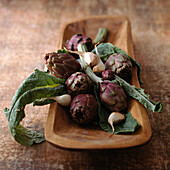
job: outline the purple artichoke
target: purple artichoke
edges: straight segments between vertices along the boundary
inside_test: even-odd
[[[111,70],[106,70],[102,72],[102,78],[105,80],[113,80],[114,78],[114,72]]]
[[[127,107],[127,97],[123,89],[117,84],[112,82],[105,81],[101,83],[100,88],[100,98],[102,102],[107,109],[111,111],[119,111],[117,112],[125,110]]]
[[[91,91],[92,87],[92,83],[89,77],[85,74],[81,72],[77,72],[73,74],[72,74],[67,80],[65,84],[66,84],[69,95],[70,93],[73,96],[83,93],[87,93]]]
[[[79,94],[78,96],[74,97],[74,98],[70,106],[70,112],[71,116],[73,119],[75,121],[80,124],[85,124],[90,122],[94,119],[97,114],[97,102],[94,96],[90,94]]]
[[[129,58],[122,54],[114,54],[110,56],[105,63],[106,70],[107,69],[112,70],[115,74],[119,76],[125,80],[128,81],[131,79],[132,71],[132,64]]]
[[[78,51],[77,46],[80,44],[85,44],[89,52],[90,51],[93,49],[93,45],[92,40],[90,37],[84,36],[81,34],[76,34],[72,36],[70,40],[68,40],[66,44],[66,48],[69,50],[76,51]]]
[[[53,75],[58,78],[58,77],[62,77],[66,78],[70,76],[72,74],[80,70],[81,66],[77,60],[72,56],[70,54],[62,53],[58,53],[52,52],[54,53],[50,53],[46,54],[45,58],[46,64],[46,65],[48,69],[51,73]]]

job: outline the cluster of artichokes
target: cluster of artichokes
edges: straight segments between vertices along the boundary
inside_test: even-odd
[[[89,123],[97,117],[98,107],[97,101],[94,94],[93,86],[94,78],[93,80],[85,73],[80,64],[71,54],[67,53],[56,53],[54,52],[46,54],[45,58],[45,62],[47,67],[51,74],[56,77],[60,77],[66,78],[65,84],[68,92],[72,97],[72,101],[70,105],[70,113],[74,121],[81,124]],[[129,80],[131,76],[132,66],[131,61],[125,55],[119,54],[114,54],[109,57],[105,63],[105,69],[100,75],[103,80],[100,84],[99,93],[99,97],[103,106],[107,108],[110,112],[117,111],[122,111],[127,109],[127,98],[126,94],[122,88],[117,84],[107,80],[113,80],[115,73],[121,77],[126,80]],[[81,34],[77,34],[72,36],[70,40],[66,44],[66,49],[74,51],[78,51],[78,44],[85,44],[88,50],[88,51],[92,51],[93,45],[91,38],[84,36]]]
[[[70,113],[72,117],[77,123],[82,124],[88,123],[94,119],[97,114],[97,102],[93,94],[92,93],[92,82],[89,77],[85,73],[81,72],[81,68],[80,64],[72,55],[65,53],[47,53],[45,57],[45,62],[47,67],[51,74],[58,78],[65,78],[67,79],[65,83],[68,92],[72,97],[72,101],[70,105]]]

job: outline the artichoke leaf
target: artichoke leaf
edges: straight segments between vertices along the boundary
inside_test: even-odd
[[[149,99],[149,95],[144,92],[144,89],[140,88],[136,88],[135,86],[131,85],[118,76],[116,75],[115,74],[115,79],[119,82],[120,86],[124,89],[127,94],[141,103],[145,108],[151,110],[149,111],[161,113],[163,108],[163,106],[161,102],[154,103],[154,102]]]
[[[23,145],[31,145],[34,143],[40,143],[45,140],[43,135],[34,131],[25,128],[20,125],[20,123],[25,116],[24,109],[26,105],[31,103],[35,101],[36,99],[47,98],[52,96],[56,96],[61,95],[66,93],[65,86],[63,85],[65,81],[64,79],[58,79],[50,75],[46,72],[41,71],[37,69],[36,68],[34,73],[33,73],[25,80],[23,82],[18,89],[15,94],[12,101],[11,108],[11,109],[4,108],[4,112],[8,120],[10,129],[13,136],[16,141]]]

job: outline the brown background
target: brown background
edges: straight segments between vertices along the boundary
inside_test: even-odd
[[[170,1],[166,0],[142,0],[102,0],[86,0],[82,1],[78,0],[58,0],[54,1],[40,0],[19,1],[9,0],[10,1],[0,0],[0,7],[0,76],[0,165],[0,169],[20,169],[24,168],[33,169],[110,169],[168,169],[170,166],[170,152],[169,148],[170,142],[170,117],[169,113],[170,85],[170,13]],[[3,112],[4,107],[10,108],[12,98],[16,90],[24,79],[37,68],[42,70],[44,65],[43,56],[48,52],[56,51],[57,42],[60,26],[67,21],[77,17],[90,16],[94,15],[126,15],[131,20],[132,32],[136,60],[140,62],[142,66],[142,76],[144,83],[142,86],[155,102],[162,101],[164,109],[162,114],[148,112],[152,128],[153,134],[149,143],[145,145],[133,148],[117,150],[67,150],[54,146],[47,142],[29,147],[22,146],[15,142],[11,136],[6,118]],[[24,126],[43,132],[46,120],[48,110],[48,106],[38,107],[33,107],[30,105],[26,107],[26,117],[23,122]]]

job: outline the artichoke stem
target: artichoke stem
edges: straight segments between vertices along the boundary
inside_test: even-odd
[[[84,58],[80,55],[79,55],[81,62],[81,66],[85,72],[90,78],[93,82],[97,83],[97,84],[102,82],[102,79],[94,74],[94,73],[89,65],[85,62]],[[87,52],[87,48],[86,45],[82,44],[79,44],[78,47],[78,51],[85,52]]]
[[[80,56],[81,64],[81,66],[85,72],[90,78],[93,82],[97,83],[97,84],[102,82],[102,79],[94,74],[94,73],[89,65],[85,62],[83,57]]]
[[[83,52],[88,52],[88,50],[85,44],[79,44],[77,48],[78,48],[78,51]]]
[[[100,43],[105,41],[105,40],[107,36],[108,30],[105,28],[99,28],[98,32],[95,39],[94,40],[94,44]]]

